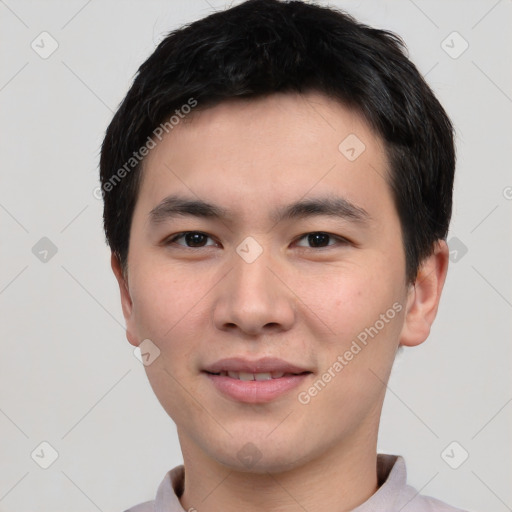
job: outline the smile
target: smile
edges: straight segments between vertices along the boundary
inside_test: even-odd
[[[227,371],[222,371],[218,373],[209,373],[212,375],[216,375],[244,381],[264,381],[273,379],[277,379],[281,378],[285,376],[292,376],[297,374],[290,373],[286,373],[281,371],[269,372],[251,373],[247,372]]]
[[[267,403],[285,395],[304,382],[312,372],[306,372],[298,374],[279,372],[270,372],[254,373],[242,372],[224,371],[217,374],[213,373],[203,372],[216,391],[220,393],[221,395],[237,402],[254,404],[259,403]]]

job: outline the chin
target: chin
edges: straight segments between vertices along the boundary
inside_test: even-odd
[[[286,472],[292,470],[306,462],[309,457],[297,453],[296,447],[292,446],[279,448],[263,438],[260,442],[253,442],[249,441],[236,443],[240,448],[234,452],[211,454],[218,462],[230,470],[244,473],[261,474],[277,474]]]

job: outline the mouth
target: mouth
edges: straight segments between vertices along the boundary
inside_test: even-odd
[[[223,359],[201,371],[212,385],[221,395],[237,402],[252,403],[266,403],[286,394],[304,382],[314,372],[282,360],[273,358],[265,358],[254,361],[239,358]]]
[[[241,380],[267,380],[271,378],[280,378],[284,375],[288,374],[297,375],[309,371],[309,369],[277,358],[265,357],[255,360],[251,360],[240,357],[235,357],[231,358],[225,358],[203,368],[207,373],[238,378],[241,376]],[[248,375],[261,376],[261,379],[251,379]]]
[[[274,379],[279,379],[285,377],[291,377],[299,375],[302,375],[313,372],[306,371],[299,373],[292,373],[280,371],[264,372],[255,373],[239,371],[221,371],[217,373],[205,371],[210,375],[214,375],[244,381],[266,381]]]

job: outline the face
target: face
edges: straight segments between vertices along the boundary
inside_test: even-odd
[[[117,269],[129,341],[135,345],[149,339],[154,353],[161,352],[145,369],[156,396],[175,422],[184,453],[244,471],[252,459],[251,471],[283,471],[349,446],[360,446],[376,435],[385,386],[397,348],[406,339],[413,344],[407,313],[413,310],[414,295],[405,280],[405,259],[400,224],[387,181],[389,172],[384,145],[357,114],[321,94],[311,93],[305,95],[279,94],[256,100],[233,100],[199,112],[175,127],[148,155],[131,228],[126,282]],[[252,375],[213,376],[204,370],[219,373],[227,363],[214,364],[226,358],[237,358],[230,370],[254,368],[263,380],[286,363],[296,368],[288,375],[268,381],[239,381]],[[282,360],[265,367],[264,357]]]

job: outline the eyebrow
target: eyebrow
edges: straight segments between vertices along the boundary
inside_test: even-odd
[[[279,207],[271,213],[270,218],[276,224],[284,220],[300,219],[315,216],[326,216],[340,218],[361,224],[365,224],[372,219],[367,211],[361,207],[354,204],[345,198],[337,196],[327,196],[308,199],[302,199],[291,204]],[[163,199],[149,214],[150,223],[154,225],[181,216],[189,216],[219,220],[231,220],[234,216],[230,210],[201,200],[187,198],[176,195],[170,195]]]

